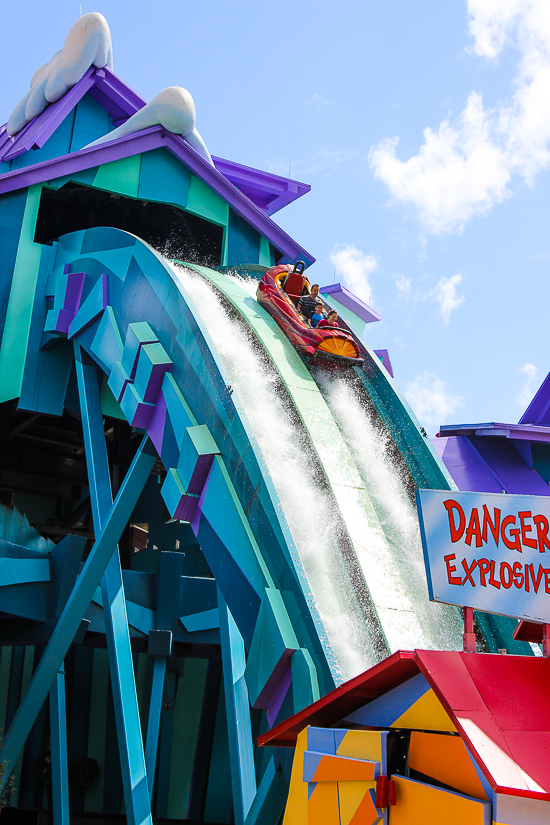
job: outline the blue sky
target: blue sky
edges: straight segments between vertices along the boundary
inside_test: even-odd
[[[332,2],[241,0],[165,0],[158,2],[100,0],[81,12],[98,11],[105,15],[112,32],[115,72],[149,100],[166,86],[179,83],[193,94],[197,110],[197,127],[212,154],[282,174],[310,183],[313,191],[275,216],[275,220],[318,260],[309,273],[319,284],[343,281],[382,315],[382,321],[367,328],[366,339],[375,347],[389,348],[397,381],[431,435],[440,424],[498,420],[516,422],[550,368],[548,333],[550,246],[550,3],[546,0],[373,0]],[[0,63],[4,78],[1,101],[4,122],[26,90],[33,72],[59,48],[80,10],[80,3],[28,1],[3,8]]]

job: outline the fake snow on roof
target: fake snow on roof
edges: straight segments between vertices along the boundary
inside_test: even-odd
[[[59,99],[73,86],[79,81],[90,66],[94,65],[99,68],[113,68],[111,35],[106,19],[100,14],[95,12],[84,15],[75,22],[69,32],[62,49],[56,52],[49,62],[41,66],[32,77],[30,89],[14,109],[7,123],[7,131],[10,136],[17,134],[22,128],[45,109],[47,105]]]
[[[123,124],[113,131],[92,142],[89,146],[99,145],[116,139],[157,125],[161,125],[170,132],[182,135],[187,142],[213,166],[214,164],[206,145],[195,127],[196,113],[194,101],[190,93],[186,89],[176,86],[166,88]]]
[[[101,14],[94,12],[83,15],[71,27],[62,49],[55,53],[51,60],[36,71],[31,81],[31,87],[13,111],[7,123],[7,133],[12,136],[18,133],[50,104],[62,98],[84,75],[91,66],[112,69],[113,63],[111,35],[107,21]],[[91,145],[104,143],[158,125],[175,134],[181,135],[210,165],[214,165],[209,152],[195,125],[196,117],[195,105],[191,94],[181,87],[173,86],[164,90],[115,130],[100,138]]]

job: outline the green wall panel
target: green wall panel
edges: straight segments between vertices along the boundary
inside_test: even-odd
[[[271,265],[271,252],[269,240],[263,236],[260,237],[259,259],[258,261],[259,265],[270,267]]]
[[[105,764],[105,733],[107,714],[109,675],[108,650],[98,648],[94,651],[89,722],[87,756],[96,760],[100,767],[99,778],[86,793],[84,807],[85,812],[101,812],[103,808],[104,774]]]
[[[140,199],[173,204],[186,209],[191,175],[187,168],[164,148],[159,148],[142,154],[142,159],[138,195]]]
[[[232,210],[230,209],[228,229],[228,254],[227,265],[244,264],[258,264],[260,253],[260,241],[261,237],[259,233],[243,219]]]
[[[94,186],[110,191],[136,198],[138,197],[139,184],[141,161],[141,155],[139,154],[108,163],[100,166],[94,180]]]
[[[84,185],[92,185],[98,171],[99,167],[96,166],[68,175],[52,180],[48,184],[48,188],[54,189],[58,189],[70,181],[83,184]]]
[[[191,174],[186,208],[195,214],[227,227],[229,216],[229,208],[228,204],[202,181]]]
[[[30,326],[32,309],[41,255],[43,247],[33,241],[42,185],[29,187],[15,263],[0,354],[0,403],[20,396]]]
[[[21,229],[27,201],[27,188],[12,193],[8,193],[0,197],[0,339],[5,320],[12,281],[12,276],[16,259]]]
[[[168,819],[186,819],[199,731],[208,660],[185,658],[183,677],[179,679],[173,720],[170,779],[168,801]]]

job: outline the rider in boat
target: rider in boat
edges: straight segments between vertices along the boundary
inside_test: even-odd
[[[308,294],[302,295],[298,302],[297,310],[309,321],[316,310],[316,306],[319,301],[318,295],[319,291],[319,285],[314,283],[311,287],[311,292]]]
[[[310,322],[312,328],[316,328],[320,321],[324,320],[327,317],[323,310],[324,310],[323,304],[319,301],[316,305],[315,312],[311,317]]]
[[[320,321],[317,326],[318,328],[333,327],[338,328],[338,312],[332,309],[328,314],[327,318]]]

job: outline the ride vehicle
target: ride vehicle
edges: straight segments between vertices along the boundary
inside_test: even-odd
[[[304,274],[305,264],[300,261],[293,265],[279,265],[272,267],[265,272],[259,284],[257,292],[257,300],[276,322],[296,348],[300,354],[311,357],[312,361],[326,362],[325,366],[332,365],[348,365],[361,366],[363,362],[359,347],[350,332],[340,327],[332,327],[312,328],[298,310],[298,302],[302,296],[310,294],[311,290],[310,282]]]

